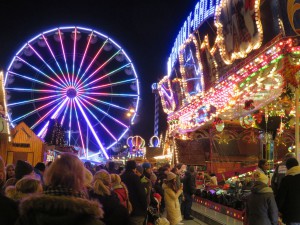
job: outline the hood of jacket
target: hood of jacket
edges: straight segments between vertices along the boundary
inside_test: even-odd
[[[98,202],[76,197],[59,196],[43,195],[33,195],[29,197],[24,199],[20,204],[20,215],[27,215],[33,212],[38,212],[46,214],[50,214],[56,216],[67,214],[72,214],[87,215],[91,216],[95,218],[103,218],[103,210]]]
[[[288,170],[287,169],[286,175],[289,175],[294,176],[300,174],[300,166],[295,166],[293,167]]]
[[[273,193],[272,189],[269,187],[268,186],[268,185],[264,183],[259,181],[255,181],[253,186],[251,190],[252,193]]]

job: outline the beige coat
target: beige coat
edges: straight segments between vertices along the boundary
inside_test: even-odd
[[[167,215],[167,219],[169,220],[170,224],[171,225],[175,225],[179,223],[182,220],[180,206],[178,198],[181,195],[182,191],[183,190],[178,190],[176,194],[171,188],[170,188],[165,184],[163,184],[164,194],[165,208]]]

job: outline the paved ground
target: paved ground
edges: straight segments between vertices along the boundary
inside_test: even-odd
[[[185,225],[207,225],[207,224],[196,219],[192,220],[183,220],[181,223]]]

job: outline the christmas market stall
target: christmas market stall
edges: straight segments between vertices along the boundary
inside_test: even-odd
[[[271,169],[291,149],[296,149],[296,154],[299,146],[299,124],[299,106],[298,81],[300,65],[300,48],[299,25],[297,21],[299,14],[299,4],[291,0],[238,0],[234,1],[226,0],[199,0],[194,9],[184,22],[176,39],[167,64],[168,70],[167,75],[158,82],[158,89],[164,111],[167,115],[169,141],[172,141],[174,162],[179,162],[191,165],[199,165],[206,169],[206,173],[221,176],[226,180],[233,174],[249,173],[261,158],[267,159]],[[238,215],[241,221],[243,216],[232,211],[224,210],[230,214]]]
[[[36,163],[44,161],[43,160],[43,154],[44,144],[43,140],[36,135],[24,122],[21,122],[13,128],[11,132],[11,136],[12,140],[8,144],[6,160],[7,165],[8,164],[16,164],[17,160],[23,160],[29,162],[32,166],[36,165]]]

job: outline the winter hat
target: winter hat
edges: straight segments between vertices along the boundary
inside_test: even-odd
[[[255,181],[259,181],[263,183],[268,184],[269,179],[268,178],[265,174],[258,171],[255,171],[253,174]]]
[[[168,181],[172,180],[176,178],[176,175],[174,173],[170,172],[167,174],[167,181]]]
[[[142,165],[143,168],[146,169],[151,168],[151,164],[148,162],[144,162]]]
[[[133,160],[128,160],[126,163],[125,169],[127,170],[131,170],[136,169],[137,166],[135,161]]]
[[[33,172],[33,167],[28,163],[27,162],[22,160],[18,160],[16,164],[15,171],[15,178],[18,180],[22,178],[26,175],[28,175]]]
[[[46,167],[44,163],[42,162],[38,162],[35,166],[34,168],[40,171],[44,172]]]
[[[138,165],[136,168],[139,173],[143,174],[143,170],[144,170],[142,166]]]
[[[286,167],[288,170],[295,166],[298,166],[299,164],[296,158],[290,158],[288,159],[287,159],[286,163]]]
[[[161,202],[162,198],[160,194],[156,193],[155,194],[154,192],[153,197],[159,201],[157,202]]]

